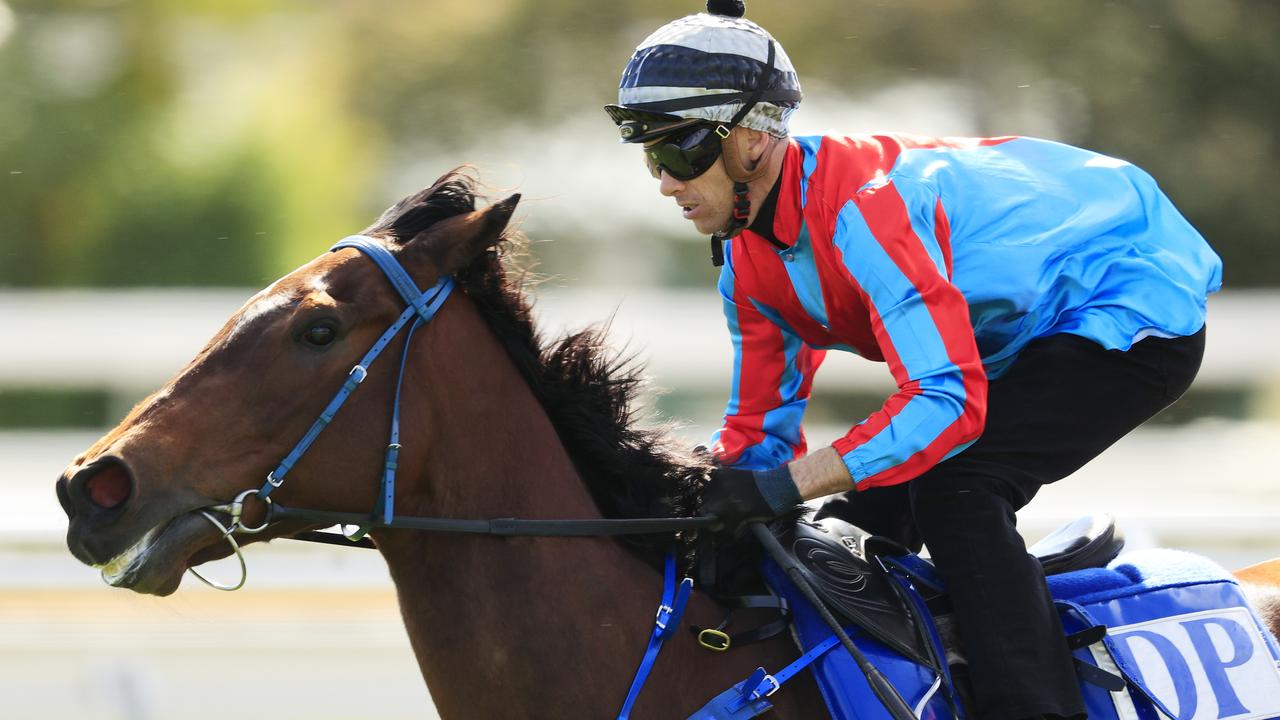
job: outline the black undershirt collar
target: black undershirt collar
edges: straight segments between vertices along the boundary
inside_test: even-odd
[[[768,195],[761,204],[754,221],[745,229],[764,238],[780,250],[789,249],[788,245],[778,239],[774,232],[774,220],[782,179],[782,173],[780,173]]]

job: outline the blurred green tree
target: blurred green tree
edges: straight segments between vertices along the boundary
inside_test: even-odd
[[[337,235],[362,226],[395,196],[396,172],[421,156],[463,156],[496,134],[553,128],[567,117],[594,113],[613,97],[619,71],[632,47],[663,21],[700,9],[699,3],[670,0],[625,4],[580,0],[392,1],[376,3],[277,2],[22,0],[0,24],[0,285],[256,285],[314,254]],[[802,4],[752,0],[748,13],[782,40],[808,86],[860,98],[911,82],[943,82],[965,90],[981,134],[1044,134],[1131,160],[1151,172],[1224,257],[1230,287],[1277,285],[1280,253],[1270,252],[1280,221],[1270,205],[1280,177],[1276,131],[1280,98],[1280,4],[1230,0],[1137,0],[1128,3],[904,0],[895,3],[812,0]],[[677,252],[654,255],[671,282],[689,281]],[[568,223],[552,224],[564,243],[589,242]],[[581,253],[562,252],[555,262],[580,262]],[[849,133],[879,128],[839,127]]]

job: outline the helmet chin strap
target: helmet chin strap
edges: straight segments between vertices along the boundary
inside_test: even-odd
[[[752,167],[748,168],[738,150],[736,143],[725,137],[722,141],[722,157],[727,174],[733,182],[733,203],[731,217],[726,228],[712,235],[711,240],[712,264],[717,267],[724,264],[723,243],[738,234],[749,223],[751,208],[748,184],[762,177],[768,169],[769,164],[767,160],[774,145],[772,140],[767,149]]]
[[[721,138],[723,164],[730,179],[734,181],[733,190],[733,207],[730,221],[726,228],[712,235],[710,240],[713,265],[717,267],[724,265],[723,245],[724,241],[735,236],[749,223],[751,203],[748,194],[748,184],[762,176],[768,169],[767,150],[750,169],[746,167],[745,159],[739,154],[736,142],[731,140],[731,132],[756,104],[767,86],[774,67],[776,51],[774,43],[769,40],[765,68],[761,74],[751,95],[728,124],[718,126],[715,131]]]
[[[735,236],[747,225],[750,214],[750,203],[747,184],[742,182],[735,182],[733,187],[734,201],[730,220],[726,228],[713,234],[710,239],[712,264],[717,267],[724,265],[724,256],[723,245],[725,241]]]

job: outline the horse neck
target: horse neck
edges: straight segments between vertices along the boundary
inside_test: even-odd
[[[442,717],[610,717],[617,713],[651,633],[662,577],[612,540],[603,538],[505,538],[376,530],[375,537],[395,581],[406,628],[429,690]],[[406,442],[397,513],[457,517],[587,518],[600,516],[545,412],[469,301],[452,302],[420,345],[454,347],[454,352],[420,352],[406,381],[405,427],[423,428],[413,436],[430,440],[425,453]],[[689,633],[678,632],[668,641],[634,712],[638,717],[685,717],[759,666],[780,667],[794,658],[795,651],[785,634],[760,644],[754,651],[709,659]],[[823,703],[810,679],[803,679],[776,705],[782,716],[816,717]],[[685,616],[685,623],[712,627],[724,619],[724,609],[695,592]]]
[[[605,539],[496,538],[392,531],[375,535],[395,581],[410,638],[433,698],[446,716],[569,716],[594,707],[585,716],[609,715],[626,692],[625,681],[583,683],[583,624],[587,624],[590,647],[602,657],[629,657],[642,648],[661,579],[613,541]],[[453,302],[454,308],[438,317],[421,347],[446,344],[456,352],[421,351],[405,381],[405,427],[426,427],[429,446],[424,453],[402,455],[403,488],[397,500],[397,513],[468,518],[509,517],[536,518],[596,517],[600,516],[544,410],[469,302]]]

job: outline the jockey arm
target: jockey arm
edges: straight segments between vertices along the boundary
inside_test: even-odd
[[[923,186],[887,183],[860,192],[836,213],[833,243],[841,253],[851,282],[863,300],[878,345],[899,388],[882,407],[828,447],[790,463],[789,468],[802,497],[808,499],[845,490],[898,484],[912,479],[950,455],[960,452],[981,434],[985,418],[986,378],[971,327],[967,304],[961,292],[949,281],[947,238],[938,238],[931,218],[942,212],[936,196]],[[777,413],[782,405],[770,406],[764,392],[746,396],[742,390],[790,374],[805,376],[799,354],[778,356],[776,344],[741,342],[735,337],[735,401],[731,400],[719,438],[743,437],[740,416],[777,418],[768,437],[801,438],[792,455],[756,453],[748,445],[736,461],[718,445],[714,450],[728,462],[756,469],[803,455],[803,437],[799,431],[800,413]],[[911,212],[908,204],[927,207],[929,213]],[[762,368],[778,368],[766,376],[751,376]],[[803,384],[806,399],[811,372]],[[744,395],[759,404],[743,404]],[[761,312],[753,320],[768,321]]]

